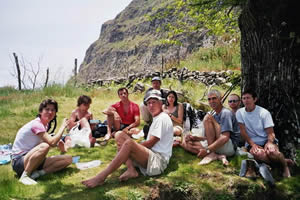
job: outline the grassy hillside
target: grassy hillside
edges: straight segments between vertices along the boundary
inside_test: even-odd
[[[105,146],[90,148],[73,148],[67,153],[73,156],[81,156],[80,162],[84,162],[99,159],[103,163],[98,167],[81,171],[73,165],[60,172],[44,176],[38,180],[38,184],[34,186],[25,186],[18,182],[9,164],[0,167],[0,199],[75,199],[155,199],[159,194],[162,199],[255,199],[259,196],[265,198],[274,197],[274,199],[295,199],[299,198],[300,179],[299,172],[290,179],[283,179],[277,177],[277,188],[271,189],[260,179],[253,181],[238,176],[241,157],[230,158],[230,165],[226,168],[218,161],[205,166],[198,166],[199,159],[195,156],[184,151],[180,148],[174,148],[173,156],[167,169],[162,175],[154,177],[140,177],[123,183],[119,182],[118,177],[125,170],[125,166],[113,173],[103,186],[92,189],[86,189],[80,182],[94,175],[106,167],[116,153],[116,143],[112,140]],[[47,97],[53,98],[59,102],[58,122],[60,126],[63,117],[69,117],[71,112],[76,106],[76,100],[79,95],[84,94],[91,96],[93,101],[91,109],[97,119],[105,120],[101,111],[105,108],[118,100],[116,91],[119,86],[115,85],[90,89],[54,86],[38,91],[24,91],[20,92],[10,88],[0,88],[0,144],[12,143],[18,129],[36,116],[39,103]],[[193,102],[202,97],[206,87],[202,84],[191,82],[182,83],[172,80],[163,80],[163,86],[165,87],[188,92]],[[143,94],[135,93],[130,95],[130,99],[137,103],[141,102]],[[50,151],[50,155],[56,155],[60,152],[55,147]],[[224,92],[225,88],[217,87]],[[240,89],[236,89],[237,94]]]

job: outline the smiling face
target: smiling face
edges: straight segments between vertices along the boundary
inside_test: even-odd
[[[154,117],[161,113],[162,109],[162,101],[159,100],[155,98],[150,98],[147,102],[147,108],[150,113],[151,113],[152,117]]]
[[[219,98],[216,94],[212,93],[210,94],[208,94],[208,102],[211,108],[216,111],[220,108],[222,107],[221,98]]]
[[[54,119],[54,118],[56,114],[56,110],[54,105],[52,104],[48,104],[45,108],[44,107],[40,113],[39,112],[41,120],[47,123]]]

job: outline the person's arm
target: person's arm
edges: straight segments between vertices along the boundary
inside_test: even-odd
[[[143,142],[140,144],[148,148],[149,149],[150,149],[161,139],[157,137],[151,135],[149,140]]]
[[[42,140],[50,145],[50,146],[55,147],[60,139],[61,139],[62,136],[65,128],[66,128],[69,122],[69,119],[68,121],[65,117],[65,120],[64,118],[61,126],[57,133],[53,136],[51,136],[46,132],[40,133],[39,135],[42,139]]]
[[[173,116],[175,115],[169,114],[169,115],[171,119],[175,122],[179,124],[182,124],[183,122],[183,108],[182,104],[178,104],[178,117]]]
[[[253,141],[248,135],[246,131],[246,128],[244,124],[240,123],[239,122],[240,131],[242,138],[251,146],[250,153],[253,152],[253,153],[257,153],[262,147],[261,147],[253,142]]]
[[[217,140],[211,144],[205,149],[200,149],[198,154],[197,156],[202,158],[206,156],[207,155],[208,155],[207,151],[205,150],[208,149],[212,152],[214,152],[219,148],[223,146],[230,138],[230,132],[226,131],[227,132],[223,132]]]
[[[67,130],[69,130],[76,125],[76,121],[75,123],[76,119],[77,110],[74,110],[71,114],[67,128],[69,129]]]
[[[136,121],[125,128],[122,130],[126,133],[128,133],[130,129],[134,128],[139,126],[140,122],[140,116],[138,115],[137,114],[134,118],[135,120]]]
[[[266,144],[265,145],[265,149],[270,152],[274,152],[276,149],[277,148],[275,144],[274,145],[275,135],[273,128],[274,127],[268,127],[270,128],[266,128],[265,130],[267,134],[268,138],[268,140]]]

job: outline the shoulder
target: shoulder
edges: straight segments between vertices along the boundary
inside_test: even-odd
[[[222,112],[221,110],[221,115],[232,116],[233,115],[232,111],[231,111],[227,108],[223,107]]]
[[[121,102],[119,101],[120,102],[116,102],[116,103],[111,105],[111,106],[116,108],[121,106]]]

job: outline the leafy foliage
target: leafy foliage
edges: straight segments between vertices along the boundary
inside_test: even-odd
[[[157,27],[157,32],[165,32],[165,39],[160,40],[164,44],[171,44],[180,46],[181,42],[179,36],[188,34],[197,31],[206,29],[210,31],[209,33],[214,35],[218,35],[220,36],[226,34],[235,36],[239,34],[238,27],[238,17],[240,13],[239,7],[243,6],[246,1],[245,0],[239,1],[234,1],[230,0],[226,1],[214,0],[175,0],[167,6],[165,10],[161,9],[161,12],[154,12],[157,13],[153,16],[148,16],[148,20],[153,21],[157,20],[161,20],[171,15],[176,17],[176,21],[172,22],[163,23],[158,29]]]

